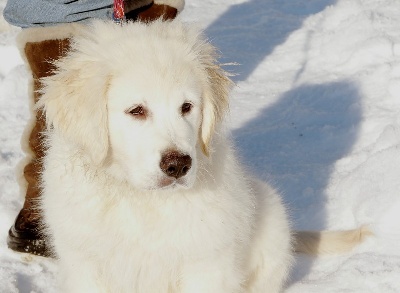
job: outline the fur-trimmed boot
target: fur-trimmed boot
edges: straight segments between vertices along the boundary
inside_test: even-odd
[[[75,34],[79,33],[80,24],[66,24],[57,26],[24,29],[18,37],[18,45],[28,71],[32,73],[32,78],[29,89],[31,93],[30,101],[32,117],[25,129],[21,144],[26,156],[20,165],[21,167],[19,185],[25,199],[23,206],[9,232],[7,242],[9,248],[15,251],[44,256],[51,256],[51,252],[46,242],[46,238],[41,227],[41,214],[37,206],[40,195],[39,179],[42,169],[42,159],[45,153],[45,146],[43,140],[43,132],[46,126],[44,113],[40,111],[34,111],[34,105],[40,97],[39,91],[41,87],[40,79],[53,74],[54,69],[52,62],[64,56],[69,51],[70,38]],[[126,18],[131,21],[144,21],[148,22],[162,17],[164,21],[174,19],[184,6],[184,0],[158,0],[154,1],[144,0],[127,0],[125,4]]]
[[[76,24],[44,28],[31,28],[22,30],[18,37],[18,44],[21,55],[24,59],[27,70],[31,72],[32,80],[31,78],[29,87],[30,95],[30,104],[32,116],[25,129],[21,142],[22,149],[26,155],[25,159],[20,164],[21,169],[20,172],[21,178],[19,178],[20,189],[25,198],[24,204],[17,217],[14,224],[10,229],[7,241],[9,248],[19,252],[24,252],[44,256],[49,256],[50,252],[46,246],[45,238],[40,228],[40,222],[41,218],[39,210],[37,208],[37,203],[40,195],[39,178],[42,168],[42,159],[45,153],[45,146],[43,140],[43,132],[46,126],[44,113],[40,111],[34,111],[34,104],[39,100],[40,79],[52,74],[54,69],[51,61],[56,60],[65,55],[69,48],[69,39],[78,27]]]
[[[135,21],[150,22],[156,19],[161,18],[164,20],[171,20],[175,18],[183,9],[185,4],[185,0],[129,0],[125,2],[125,11],[127,20]]]

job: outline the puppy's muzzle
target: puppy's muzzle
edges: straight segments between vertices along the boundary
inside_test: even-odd
[[[178,179],[186,175],[190,169],[192,164],[192,158],[188,155],[180,153],[177,151],[166,151],[162,156],[160,163],[160,168],[167,176],[172,177]]]

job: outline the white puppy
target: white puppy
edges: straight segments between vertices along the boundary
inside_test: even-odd
[[[45,109],[49,125],[48,138],[48,150],[43,177],[44,194],[41,206],[44,212],[46,225],[60,264],[63,292],[136,292],[140,293],[173,292],[229,293],[234,292],[279,292],[291,266],[293,249],[314,253],[320,250],[345,250],[355,245],[364,235],[362,230],[331,234],[299,233],[296,249],[293,245],[287,214],[279,196],[269,185],[254,180],[247,175],[237,161],[233,149],[218,125],[228,105],[228,98],[231,82],[215,60],[215,49],[194,29],[177,22],[156,22],[150,25],[137,23],[120,26],[111,23],[96,22],[82,29],[74,39],[70,55],[56,63],[58,70],[57,74],[44,80],[45,87],[39,106]]]

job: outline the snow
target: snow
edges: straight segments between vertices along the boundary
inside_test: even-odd
[[[233,77],[237,85],[233,93],[228,123],[244,163],[258,176],[271,182],[280,190],[290,210],[293,226],[297,229],[344,229],[369,224],[376,235],[353,251],[344,255],[313,258],[305,256],[298,256],[285,292],[400,292],[400,44],[400,8],[398,0],[307,0],[232,0],[228,1],[208,0],[188,0],[182,18],[204,28],[211,41],[221,49],[221,62],[241,64],[236,66],[226,66],[227,71],[239,74]],[[9,26],[0,18],[0,232],[0,292],[57,292],[55,281],[57,266],[52,260],[16,254],[6,248],[7,232],[24,201],[19,193],[14,169],[23,155],[18,142],[29,115],[27,97],[27,75],[14,43],[19,29]],[[0,10],[5,6],[5,0],[0,0]]]

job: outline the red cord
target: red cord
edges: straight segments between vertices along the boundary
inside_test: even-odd
[[[118,22],[119,22],[124,19],[125,15],[124,10],[124,0],[114,0],[113,15],[114,20]]]

